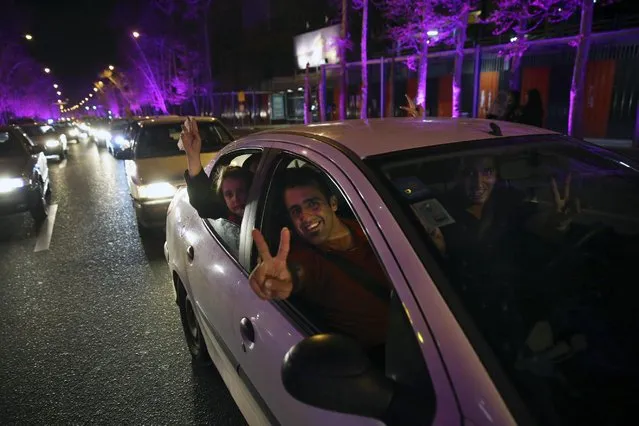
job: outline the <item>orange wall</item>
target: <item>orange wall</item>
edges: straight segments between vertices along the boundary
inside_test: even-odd
[[[614,82],[615,70],[615,60],[602,60],[598,61],[589,61],[587,68],[586,77],[584,84],[585,104],[583,121],[584,125],[584,137],[604,138],[607,132],[608,122],[612,100],[612,91]]]
[[[551,70],[550,67],[531,67],[527,68],[524,68],[522,72],[521,99],[522,105],[527,102],[527,92],[532,89],[536,89],[540,92],[544,113],[544,121],[548,111],[548,102],[550,82],[550,74]]]
[[[488,111],[499,91],[499,71],[492,71],[490,72],[482,72],[480,76],[480,95],[479,118],[485,118]]]
[[[446,75],[439,78],[438,85],[438,94],[437,101],[438,99],[437,117],[452,117],[452,89],[453,75]]]

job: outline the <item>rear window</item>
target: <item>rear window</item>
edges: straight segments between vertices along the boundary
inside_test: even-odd
[[[176,123],[158,125],[142,128],[139,138],[137,142],[136,154],[138,158],[144,158],[170,156],[182,155],[184,153],[177,147],[181,131],[182,122]],[[202,152],[214,152],[219,150],[234,139],[230,135],[220,124],[213,122],[198,122],[198,127],[200,135],[202,139]]]
[[[25,150],[20,140],[17,139],[15,135],[8,131],[0,131],[0,157],[7,157],[20,156],[25,154]]]

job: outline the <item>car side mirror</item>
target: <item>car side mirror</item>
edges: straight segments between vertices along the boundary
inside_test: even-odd
[[[30,152],[33,154],[38,154],[44,152],[45,152],[45,147],[40,145],[33,145],[31,146],[30,147]]]
[[[394,395],[394,382],[386,377],[383,372],[375,368],[359,344],[349,337],[335,334],[322,334],[309,337],[292,347],[284,358],[281,375],[285,389],[294,398],[304,403],[320,408],[343,413],[382,419],[388,411]]]

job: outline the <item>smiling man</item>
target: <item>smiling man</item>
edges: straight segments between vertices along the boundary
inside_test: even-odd
[[[299,236],[289,250],[290,234],[287,228],[282,229],[278,254],[272,257],[269,248],[260,231],[254,230],[253,235],[261,260],[251,274],[250,283],[253,290],[262,299],[287,299],[292,295],[311,307],[329,330],[349,335],[374,352],[383,347],[388,323],[388,303],[391,287],[362,229],[356,221],[341,218],[336,215],[338,205],[336,197],[332,195],[321,174],[308,167],[286,169],[282,199],[293,227]]]

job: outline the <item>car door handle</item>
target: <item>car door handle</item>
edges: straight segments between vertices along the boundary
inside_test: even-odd
[[[255,333],[253,325],[249,318],[243,317],[240,322],[240,330],[242,338],[246,342],[250,345],[254,343],[255,337]]]
[[[186,249],[188,259],[191,261],[193,261],[194,257],[194,250],[193,246],[188,246],[187,251]]]

